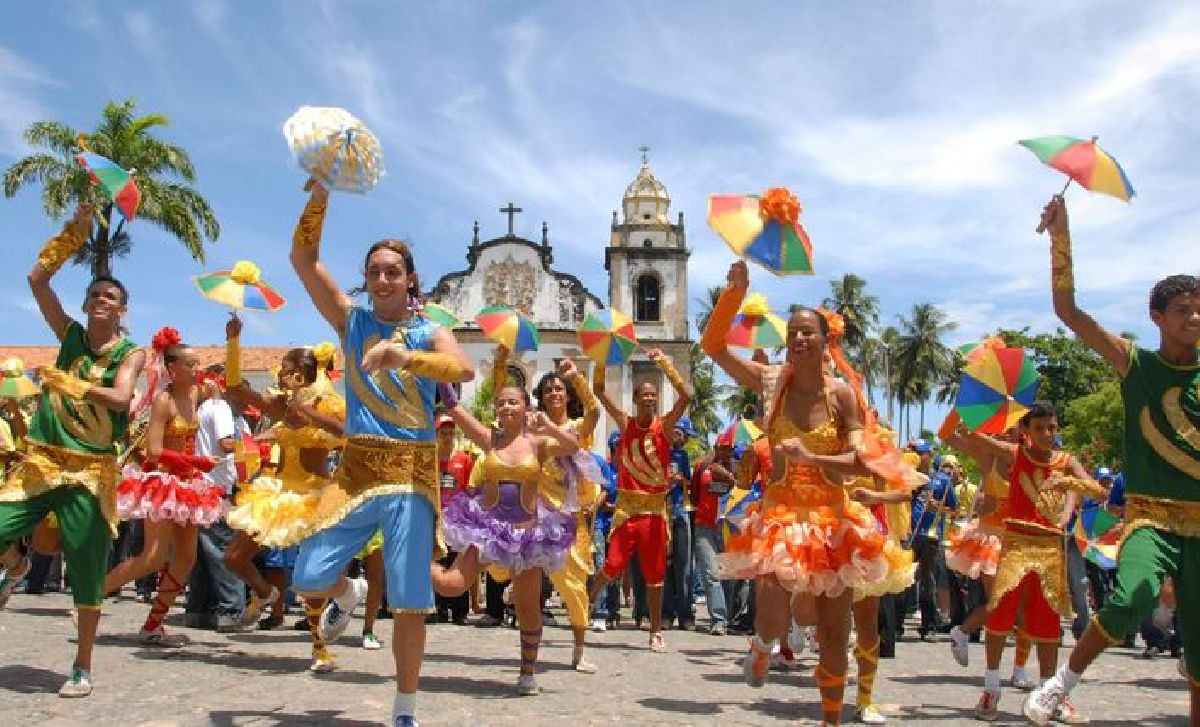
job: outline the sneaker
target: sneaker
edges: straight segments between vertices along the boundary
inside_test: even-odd
[[[70,674],[68,678],[59,689],[58,693],[60,697],[69,698],[79,698],[89,696],[92,691],[92,684],[90,678],[90,672],[78,666],[73,666]]]
[[[260,598],[255,591],[251,588],[250,598],[244,611],[241,618],[241,626],[245,628],[250,627],[258,621],[263,610],[269,608],[280,596],[279,589],[273,585],[270,592],[266,598]]]
[[[755,688],[760,688],[764,686],[772,657],[769,652],[759,650],[752,641],[750,649],[743,662],[743,675],[748,686]]]
[[[309,671],[315,674],[323,674],[331,672],[336,669],[335,657],[333,655],[326,653],[327,654],[315,655],[311,664],[310,663]]]
[[[601,619],[593,619],[591,626],[591,631],[598,633],[603,633],[607,631],[607,624],[605,620]]]
[[[655,632],[650,634],[649,643],[649,650],[655,653],[663,653],[667,651],[664,638],[661,632]]]
[[[599,670],[584,654],[580,654],[577,658],[573,659],[572,664],[573,670],[582,673],[590,674],[595,673]]]
[[[26,557],[14,568],[6,569],[0,577],[0,610],[3,610],[18,584],[22,581],[30,569],[31,565],[30,560]]]
[[[950,640],[950,646],[953,658],[962,667],[967,667],[969,663],[969,637],[956,626],[949,634]]]
[[[983,721],[993,721],[997,720],[999,716],[998,709],[998,704],[1000,697],[1000,692],[985,690],[982,694],[974,710],[974,715],[975,719]]]
[[[1040,687],[1029,694],[1023,705],[1023,714],[1037,725],[1047,725],[1057,713],[1066,699],[1066,695],[1059,683],[1057,678],[1051,678]]]
[[[367,588],[366,579],[349,579],[349,585],[341,595],[330,599],[322,615],[320,629],[324,642],[331,643],[343,634],[350,622],[352,613],[362,600]]]
[[[284,619],[282,615],[270,615],[258,622],[258,629],[266,631],[277,630],[282,628],[284,624]]]
[[[1054,713],[1052,719],[1057,722],[1065,724],[1086,724],[1089,720],[1079,713],[1068,698],[1064,698],[1058,708]]]
[[[485,614],[479,621],[475,623],[475,626],[481,628],[494,628],[501,625],[501,620],[489,614]]]
[[[302,617],[292,625],[291,630],[298,631],[309,631],[309,625],[306,617]]]
[[[792,624],[787,637],[787,644],[793,654],[803,653],[808,643],[808,639],[807,628]]]
[[[365,650],[378,650],[382,648],[382,644],[373,633],[369,632],[362,635],[362,648]]]
[[[1023,670],[1019,672],[1015,670],[1009,680],[1009,686],[1018,690],[1028,692],[1032,691],[1038,687],[1039,683],[1038,679],[1030,676]]]
[[[873,703],[858,710],[856,716],[856,720],[861,723],[872,724],[883,724],[887,722],[887,719]]]
[[[531,674],[523,674],[519,676],[517,684],[517,693],[521,696],[534,696],[540,694],[540,688],[537,683],[535,675]]]
[[[416,718],[410,715],[396,715],[393,719],[393,723],[394,727],[419,727]]]
[[[793,651],[788,644],[780,644],[773,652],[771,656],[771,668],[782,671],[789,671],[798,670],[800,666]]]
[[[721,622],[712,625],[709,630],[709,634],[715,636],[723,636],[727,634],[727,627],[725,623]]]
[[[154,630],[149,630],[143,629],[139,632],[138,639],[140,645],[164,648],[180,648],[188,644],[189,640],[186,636],[179,634],[167,634],[161,626]]]

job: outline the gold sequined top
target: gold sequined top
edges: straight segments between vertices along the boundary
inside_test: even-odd
[[[845,488],[839,483],[830,482],[820,468],[811,465],[788,460],[782,472],[775,477],[765,494],[765,501],[770,504],[785,504],[794,506],[817,507],[843,504],[846,499]],[[792,438],[799,438],[812,453],[820,455],[834,455],[846,451],[847,443],[839,431],[837,412],[826,399],[829,418],[825,423],[806,431],[794,422],[781,410],[770,424],[768,434],[771,442],[780,442]]]
[[[485,456],[481,464],[481,481],[482,505],[486,508],[494,507],[499,501],[499,482],[516,482],[519,486],[521,507],[529,514],[536,513],[537,484],[543,467],[535,454],[531,453],[518,463],[512,464],[503,461],[495,451],[491,449]]]

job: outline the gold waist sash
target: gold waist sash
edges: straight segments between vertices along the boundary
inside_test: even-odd
[[[1073,614],[1066,572],[1066,559],[1063,535],[1054,533],[1037,534],[1007,530],[1003,534],[1000,560],[989,600],[989,610],[995,608],[1006,594],[1017,587],[1026,574],[1031,572],[1037,574],[1046,600],[1053,609],[1063,617],[1069,617]]]
[[[1126,499],[1125,520],[1122,536],[1122,540],[1127,537],[1137,528],[1149,526],[1183,537],[1200,537],[1200,502],[1174,500],[1138,495],[1128,495]]]
[[[46,444],[31,439],[26,441],[25,455],[10,470],[0,490],[0,502],[18,502],[34,498],[61,486],[76,486],[85,488],[96,497],[103,515],[115,538],[118,519],[116,513],[116,489],[119,477],[116,455],[87,453]]]
[[[631,490],[619,490],[613,519],[611,527],[613,531],[631,517],[639,515],[655,515],[666,519],[666,492],[658,493],[653,493]]]

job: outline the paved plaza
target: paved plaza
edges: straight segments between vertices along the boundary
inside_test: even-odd
[[[182,613],[174,612],[167,626],[192,638],[192,645],[180,650],[158,650],[139,647],[134,636],[147,607],[128,599],[106,605],[96,657],[95,694],[84,700],[64,700],[55,695],[73,653],[67,595],[30,596],[16,594],[0,617],[0,725],[263,725],[324,724],[348,727],[387,724],[393,689],[389,623],[383,620],[377,629],[385,643],[384,651],[363,651],[357,644],[361,623],[356,620],[336,647],[339,670],[321,677],[308,674],[309,635],[291,630],[224,635],[181,627]],[[521,698],[513,694],[519,660],[516,631],[439,625],[430,627],[418,710],[423,725],[540,725],[641,724],[762,725],[819,723],[818,696],[811,676],[816,656],[804,654],[799,672],[773,672],[765,688],[754,690],[743,685],[739,664],[746,637],[668,631],[669,654],[652,654],[644,647],[648,634],[628,628],[590,635],[590,657],[600,669],[595,675],[578,674],[568,669],[571,639],[566,627],[548,627],[540,659],[542,696]],[[968,725],[981,682],[982,648],[973,644],[971,668],[962,669],[952,661],[946,642],[902,641],[895,660],[882,660],[875,698],[894,724]],[[1187,693],[1173,659],[1142,660],[1139,651],[1118,649],[1105,656],[1077,692],[1077,704],[1098,724],[1186,725]],[[1007,689],[1001,701],[1002,723],[1015,724],[1023,695]],[[1011,649],[1002,669],[1010,671]]]

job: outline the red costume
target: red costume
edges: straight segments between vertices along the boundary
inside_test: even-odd
[[[660,419],[656,416],[646,428],[641,426],[630,416],[617,444],[618,494],[604,568],[605,575],[612,580],[624,572],[633,554],[637,553],[647,586],[661,586],[665,576],[668,536],[666,514],[666,497],[669,490],[668,476],[671,446]]]

